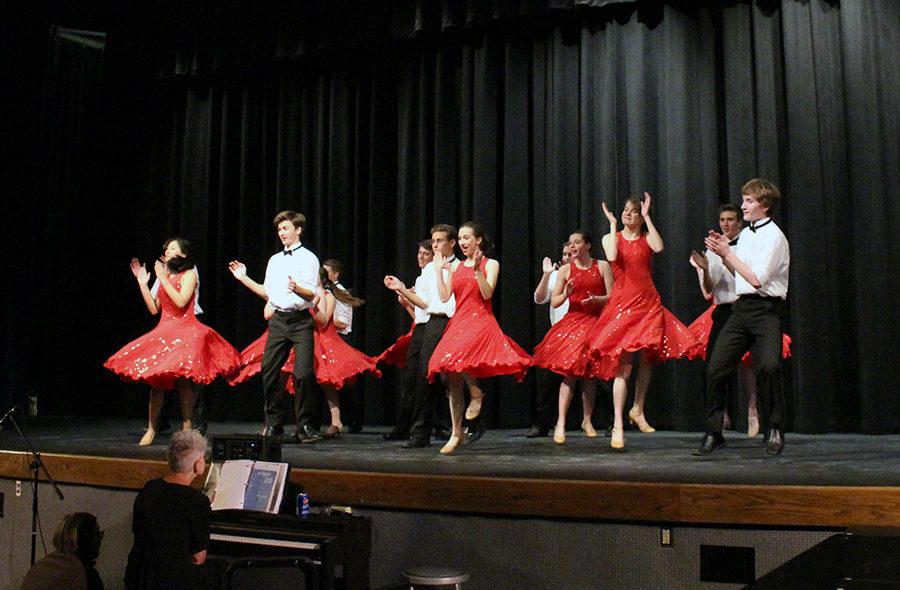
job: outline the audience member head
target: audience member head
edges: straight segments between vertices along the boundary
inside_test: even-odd
[[[76,555],[81,561],[92,562],[96,560],[99,555],[99,551],[103,536],[103,532],[100,528],[97,519],[93,514],[85,512],[76,512],[65,516],[58,524],[54,533],[52,543],[58,552]]]

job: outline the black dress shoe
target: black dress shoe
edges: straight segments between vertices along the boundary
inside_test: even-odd
[[[402,445],[402,448],[409,449],[422,448],[430,446],[430,441],[427,439],[416,438],[412,438]]]
[[[691,453],[696,456],[706,456],[711,454],[716,449],[725,445],[725,438],[719,433],[707,433],[704,438],[700,447]]]
[[[440,440],[449,440],[451,434],[448,428],[441,424],[437,424],[433,426],[433,435],[435,439]]]
[[[298,442],[308,444],[314,443],[319,440],[321,437],[319,430],[308,424],[299,426],[295,435]]]
[[[784,447],[784,436],[782,430],[775,428],[770,429],[765,444],[766,453],[770,455],[777,455],[781,453]]]
[[[167,432],[171,429],[171,423],[169,419],[161,416],[157,419],[156,426],[156,433],[159,434]]]
[[[261,430],[260,434],[265,437],[278,437],[282,436],[284,432],[284,428],[281,426],[266,426]]]
[[[409,438],[409,433],[410,432],[396,429],[391,430],[383,435],[383,439],[387,441],[394,441],[405,440]]]
[[[474,443],[481,439],[485,433],[486,430],[484,424],[483,416],[479,414],[479,416],[470,421],[467,430],[467,437],[468,443]]]
[[[526,434],[526,438],[542,438],[547,436],[549,432],[549,428],[546,428],[539,425],[532,425]]]

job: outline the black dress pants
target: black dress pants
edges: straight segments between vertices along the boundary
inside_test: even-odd
[[[445,316],[431,316],[421,332],[421,336],[418,340],[414,331],[407,358],[407,367],[410,379],[415,379],[415,385],[412,389],[413,393],[413,401],[412,426],[410,430],[410,437],[415,439],[429,440],[433,426],[436,399],[444,398],[445,388],[443,382],[439,377],[429,384],[427,377],[428,365],[431,357],[450,319]]]
[[[322,392],[320,388],[312,387],[314,379],[313,368],[313,316],[306,310],[287,312],[277,311],[269,321],[269,334],[265,346],[261,369],[265,399],[266,425],[275,427],[284,425],[288,411],[281,379],[281,368],[287,360],[292,346],[295,352],[294,376],[296,387],[294,406],[298,426],[309,424],[318,429],[322,404]]]
[[[761,416],[768,428],[783,429],[785,406],[781,368],[782,312],[784,301],[777,298],[744,295],[732,305],[731,312],[714,341],[714,345],[708,357],[706,378],[707,432],[721,434],[723,425],[723,418],[728,399],[729,384],[736,366],[746,352],[751,353],[753,371],[756,377]]]

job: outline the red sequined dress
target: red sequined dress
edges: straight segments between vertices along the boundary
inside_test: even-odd
[[[597,261],[593,261],[589,269],[580,269],[571,261],[569,278],[573,283],[573,289],[568,298],[569,302],[568,312],[555,324],[550,329],[540,344],[535,348],[533,356],[533,365],[545,368],[567,377],[592,379],[599,377],[598,364],[591,362],[587,345],[591,335],[598,329],[598,321],[604,308],[599,306],[586,306],[581,303],[590,294],[602,296],[606,294],[606,286]]]
[[[688,328],[700,343],[701,347],[699,357],[706,361],[708,340],[713,323],[712,314],[716,306],[712,305],[688,327]],[[790,346],[792,341],[790,336],[782,333],[782,358],[786,359],[791,356]],[[750,353],[746,352],[740,362],[749,367],[752,363]]]
[[[341,338],[331,318],[325,326],[320,326],[317,322],[315,327],[314,350],[314,373],[319,384],[330,386],[337,390],[353,383],[358,376],[366,372],[371,372],[380,378],[381,372],[377,369],[375,359],[366,355],[348,344]]]
[[[197,320],[194,314],[194,294],[184,307],[177,307],[165,289],[161,288],[158,294],[160,310],[160,322],[154,329],[126,345],[107,360],[103,366],[126,380],[146,383],[152,387],[167,390],[174,389],[176,380],[183,378],[199,384],[207,384],[220,376],[227,377],[237,370],[240,363],[240,354],[228,342],[212,329]],[[180,289],[182,274],[170,276],[170,280],[176,289]]]
[[[651,264],[652,252],[645,234],[634,240],[626,240],[619,231],[617,235],[617,257],[612,266],[615,281],[610,297],[597,324],[599,328],[589,340],[590,353],[597,364],[604,380],[614,377],[620,356],[626,352],[643,351],[648,361],[656,363],[671,359],[698,356],[700,351],[700,344],[688,328],[663,306],[651,276]]]
[[[428,379],[432,381],[441,373],[465,373],[475,379],[502,375],[513,375],[521,381],[531,363],[531,357],[514,341],[502,332],[492,312],[491,301],[482,297],[473,269],[461,262],[453,273],[452,288],[456,303],[456,310],[431,357],[428,368]],[[483,274],[488,259],[484,258],[480,267]]]
[[[375,359],[376,363],[383,363],[389,365],[393,365],[402,368],[406,366],[408,350],[412,339],[413,332],[417,324],[413,323],[409,331],[405,334],[399,337],[396,342],[389,347],[377,357]]]

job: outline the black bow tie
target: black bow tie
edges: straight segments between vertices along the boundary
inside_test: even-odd
[[[729,246],[734,246],[738,243],[738,239],[736,236],[736,238],[730,241],[729,242]]]
[[[299,250],[299,248],[294,248],[296,249],[292,249],[284,250],[283,253],[285,255],[292,256],[294,251],[297,250]]]
[[[749,225],[749,229],[754,233],[759,229],[770,223],[772,221],[771,218],[765,221],[765,222],[753,225],[755,224],[751,223],[750,227]]]

